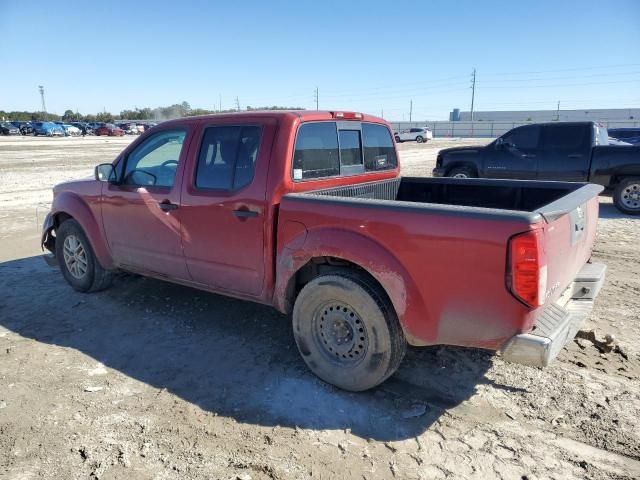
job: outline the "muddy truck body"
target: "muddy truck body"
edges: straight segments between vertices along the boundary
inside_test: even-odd
[[[114,271],[122,270],[272,306],[292,319],[295,341],[308,367],[323,380],[348,390],[363,391],[384,382],[399,366],[407,346],[454,345],[499,351],[507,361],[545,367],[572,338],[590,312],[604,279],[606,266],[590,262],[596,231],[600,186],[581,183],[505,180],[402,177],[390,126],[381,118],[350,112],[252,112],[188,118],[164,122],[135,140],[112,163],[96,166],[95,178],[56,185],[52,208],[44,223],[42,243],[50,263],[58,263],[66,280],[79,292],[96,291],[108,287]]]

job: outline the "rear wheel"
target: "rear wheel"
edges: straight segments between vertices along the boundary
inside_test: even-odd
[[[469,166],[463,166],[454,168],[448,173],[447,177],[458,178],[477,178],[477,174],[473,168]]]
[[[392,305],[380,287],[368,277],[358,272],[345,271],[314,278],[303,288],[296,299],[293,315],[293,330],[298,349],[309,368],[324,381],[346,390],[361,391],[372,388],[383,382],[398,369],[406,350],[406,341]]]
[[[396,143],[401,143],[401,140],[399,136],[395,136],[395,139]]]
[[[424,138],[421,136],[417,136],[416,139],[417,143],[422,143],[424,142]]]
[[[640,215],[640,177],[630,177],[622,180],[615,189],[613,197],[615,206],[624,213],[631,215]]]
[[[69,219],[61,224],[56,231],[56,255],[62,273],[66,281],[76,290],[82,292],[92,292],[105,289],[111,284],[112,274],[100,265],[86,236],[80,225],[74,219]]]

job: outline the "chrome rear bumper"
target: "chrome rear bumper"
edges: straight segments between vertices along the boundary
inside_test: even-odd
[[[553,304],[546,307],[544,311],[537,320],[530,332],[517,335],[510,339],[501,350],[501,354],[504,359],[510,362],[541,367],[547,366],[558,354],[566,344],[572,340],[592,310],[595,298],[598,294],[604,282],[607,267],[603,264],[585,264],[573,282],[567,289],[560,300]]]

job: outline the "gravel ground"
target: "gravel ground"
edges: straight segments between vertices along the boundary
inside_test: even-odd
[[[441,347],[411,349],[398,373],[379,388],[362,394],[345,393],[324,384],[307,371],[295,348],[288,318],[269,308],[131,275],[120,275],[111,290],[87,296],[75,292],[38,257],[40,225],[51,199],[50,187],[63,180],[90,176],[94,165],[111,160],[131,139],[127,138],[0,138],[0,457],[0,478],[131,479],[294,479],[306,478],[383,479],[493,478],[508,479],[629,479],[640,478],[640,358],[638,316],[640,312],[640,220],[618,214],[607,197],[602,197],[595,259],[609,264],[608,279],[585,330],[593,330],[597,339],[613,334],[619,346],[613,351],[603,351],[593,342],[582,338],[569,344],[550,368],[540,369],[509,364],[481,350]],[[404,175],[430,175],[439,148],[474,143],[468,140],[440,139],[424,145],[406,143],[399,146]]]

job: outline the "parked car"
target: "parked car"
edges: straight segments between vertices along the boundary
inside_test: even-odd
[[[432,139],[433,135],[431,130],[425,127],[421,128],[411,128],[398,131],[394,133],[395,142],[400,143],[406,141],[415,141],[419,143],[427,142],[427,141]]]
[[[65,136],[65,132],[62,127],[52,122],[33,122],[33,135],[36,136],[40,135],[47,136]]]
[[[68,124],[64,123],[60,126],[65,130],[65,134],[68,136],[79,136],[83,133],[82,132],[78,127],[71,124]]]
[[[122,136],[125,134],[123,130],[113,124],[102,124],[94,130],[95,136]]]
[[[540,366],[547,365],[573,337],[586,317],[604,280],[606,266],[589,262],[595,242],[600,186],[580,183],[471,180],[399,177],[400,167],[390,127],[383,119],[357,113],[304,111],[300,112],[248,112],[178,119],[162,123],[132,142],[113,162],[96,166],[95,179],[63,183],[54,188],[52,208],[43,225],[42,246],[52,253],[45,257],[52,264],[57,262],[66,281],[79,292],[106,289],[115,270],[123,270],[269,305],[292,316],[294,337],[304,361],[321,379],[350,391],[366,390],[384,381],[398,368],[408,344],[417,346],[445,344],[500,350],[505,360]]]
[[[20,130],[12,124],[8,122],[0,122],[0,135],[20,135]]]
[[[609,145],[607,128],[593,122],[555,122],[551,123],[525,125],[511,130],[486,146],[460,147],[441,150],[437,158],[433,176],[440,177],[475,178],[473,177],[589,182],[601,185],[612,192],[615,205],[622,212],[634,215],[640,214],[640,146],[619,146]]]
[[[20,133],[23,135],[29,135],[33,134],[33,127],[31,123],[32,122],[22,121],[15,121],[11,122],[15,127],[19,129]]]
[[[94,133],[92,128],[91,127],[88,123],[80,122],[72,122],[72,126],[73,125],[78,128],[83,136],[88,135],[93,135]]]
[[[640,127],[628,127],[624,128],[614,128],[608,130],[609,136],[621,141],[634,145],[640,145]]]
[[[136,135],[140,133],[138,130],[137,125],[134,123],[123,123],[118,125],[119,128],[123,130],[126,134],[136,134]]]

